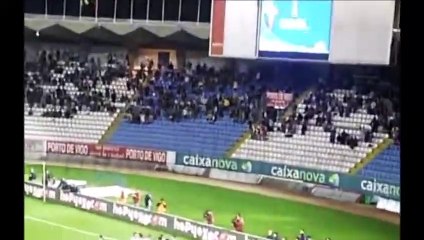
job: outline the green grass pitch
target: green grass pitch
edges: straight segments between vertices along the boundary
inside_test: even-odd
[[[25,213],[24,236],[26,240],[97,240],[100,233],[110,240],[129,240],[133,232],[140,232],[146,235],[151,235],[153,240],[163,233],[123,221],[97,215],[73,208],[51,203],[43,203],[41,200],[25,197]],[[178,237],[177,240],[189,240],[184,238]]]
[[[152,194],[155,202],[164,197],[168,203],[168,212],[195,220],[202,221],[202,215],[205,209],[213,209],[216,220],[216,225],[227,228],[231,228],[231,219],[238,212],[242,213],[246,222],[245,228],[246,232],[262,236],[266,234],[269,229],[275,230],[290,240],[295,238],[299,229],[303,229],[315,239],[323,239],[328,236],[336,240],[394,240],[399,239],[400,230],[399,226],[374,219],[355,215],[339,211],[291,201],[264,196],[258,194],[235,191],[217,187],[157,178],[106,171],[99,171],[83,169],[48,166],[49,170],[57,177],[86,180],[90,185],[118,185],[142,190]],[[91,214],[59,206],[65,210],[73,213],[69,215],[63,214],[63,219],[70,219],[74,226],[85,225],[77,219],[90,219]],[[108,229],[109,223],[124,224],[116,220],[103,220],[93,226],[93,229]],[[41,166],[35,165],[36,172],[41,172]],[[41,204],[37,211],[43,212]],[[26,200],[33,204],[35,200]],[[129,233],[135,230],[127,228]],[[112,237],[119,234],[110,233]],[[24,235],[27,236],[27,227]],[[29,227],[28,232],[33,231]],[[102,222],[106,223],[102,227]],[[27,165],[26,172],[29,170]],[[26,213],[30,210],[25,209]]]

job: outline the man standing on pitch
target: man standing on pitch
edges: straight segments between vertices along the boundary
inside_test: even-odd
[[[151,211],[153,203],[153,200],[151,194],[147,193],[145,196],[144,200],[144,204],[145,208],[149,210],[150,211]]]
[[[239,232],[243,232],[244,226],[244,220],[240,213],[238,213],[234,219],[232,221],[233,226],[235,230]]]

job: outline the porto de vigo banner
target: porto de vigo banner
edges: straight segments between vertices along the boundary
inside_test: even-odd
[[[379,181],[375,179],[359,177],[361,176],[312,169],[308,169],[299,167],[282,164],[275,164],[267,162],[245,160],[241,159],[227,158],[215,158],[194,154],[185,154],[177,153],[175,164],[192,167],[206,168],[210,168],[238,172],[255,174],[305,182],[339,188],[348,191],[356,192],[364,194],[373,194],[396,200],[400,200],[400,186],[393,184]]]
[[[46,150],[47,154],[61,154],[79,156],[96,157],[110,159],[127,160],[149,162],[160,164],[166,164],[167,160],[167,152],[159,150],[145,149],[136,148],[119,146],[96,144],[77,143],[69,142],[47,141],[46,146]]]
[[[168,214],[160,214],[143,208],[114,202],[104,199],[96,198],[76,193],[67,192],[63,192],[57,189],[48,188],[46,191],[46,200],[55,202],[94,213],[106,215],[111,217],[132,222],[144,226],[149,226],[156,227],[186,236],[191,238],[203,240],[265,240],[264,238],[234,231],[206,224],[181,217]],[[43,199],[43,185],[25,181],[24,186],[24,192],[26,196]]]
[[[278,109],[283,109],[287,108],[289,104],[293,101],[293,94],[291,93],[277,92],[273,92],[267,91],[266,94],[266,101],[267,107],[272,107]]]

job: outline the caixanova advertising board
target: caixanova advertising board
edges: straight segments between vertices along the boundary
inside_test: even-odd
[[[175,164],[192,167],[209,168],[231,171],[256,174],[306,182],[311,183],[329,186],[342,189],[348,191],[381,196],[392,199],[400,200],[400,186],[394,184],[382,182],[375,179],[359,177],[360,176],[313,169],[309,169],[281,164],[276,164],[260,161],[253,161],[241,159],[225,158],[213,158],[196,154],[185,154],[177,153]]]
[[[194,239],[209,240],[266,240],[261,237],[238,232],[210,225],[205,224],[181,217],[168,214],[161,214],[153,212],[143,208],[121,204],[106,200],[87,196],[75,193],[63,192],[57,189],[48,188],[46,191],[46,200],[55,202],[91,212],[104,215],[132,222],[145,226],[157,227],[163,230],[187,236]],[[25,195],[36,198],[43,198],[43,185],[25,181],[24,186]]]

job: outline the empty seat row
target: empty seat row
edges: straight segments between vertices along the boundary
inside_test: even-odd
[[[235,124],[228,118],[218,120],[215,124],[211,124],[201,119],[194,119],[184,120],[180,122],[171,122],[167,120],[156,119],[153,123],[147,125],[122,122],[109,141],[110,144],[127,145],[142,147],[150,147],[179,152],[197,154],[214,157],[223,156],[227,150],[231,148],[232,144],[240,138],[247,129],[247,125]]]
[[[260,154],[275,155],[279,155],[287,157],[304,156],[305,158],[312,159],[317,159],[323,162],[324,164],[325,160],[338,160],[340,160],[339,161],[341,165],[350,166],[354,166],[357,161],[357,158],[353,157],[346,156],[340,155],[336,155],[324,153],[320,153],[308,151],[295,150],[289,149],[277,149],[270,147],[259,147],[261,148],[253,147],[247,147],[242,149],[244,150],[242,151],[253,152],[258,152],[258,150],[261,150]]]
[[[253,148],[257,149],[258,148],[269,149],[269,151],[278,150],[282,150],[286,149],[290,151],[302,151],[311,153],[320,154],[330,154],[336,157],[341,156],[351,157],[352,158],[365,157],[366,153],[350,149],[335,149],[316,146],[303,145],[293,144],[286,144],[282,145],[278,143],[274,142],[265,143],[261,144],[251,140],[247,140],[250,141],[245,144],[245,148]]]
[[[398,184],[400,183],[400,149],[397,145],[392,145],[385,149],[379,154],[359,172],[359,174],[366,177],[375,178],[381,178],[387,181]]]
[[[49,136],[53,137],[70,138],[90,139],[99,141],[98,140],[101,138],[101,135],[97,134],[81,133],[69,133],[55,132],[35,131],[30,130],[32,131],[27,130],[29,131],[25,131],[25,134],[32,136]]]
[[[85,143],[89,143],[93,144],[98,143],[98,139],[88,138],[87,138],[83,136],[78,136],[74,137],[68,136],[61,136],[41,135],[37,134],[35,135],[29,134],[25,134],[25,139],[27,139],[40,140],[38,139],[49,141],[71,142]]]

